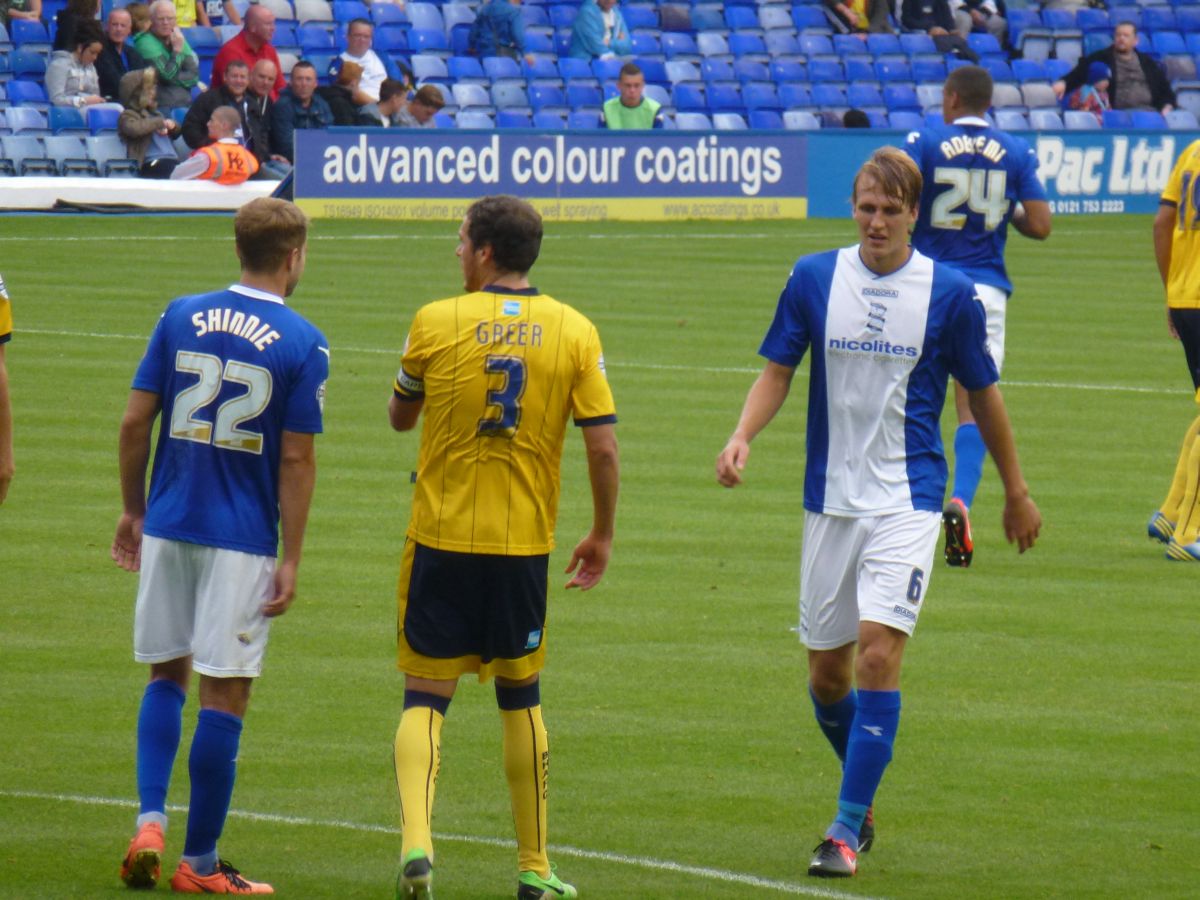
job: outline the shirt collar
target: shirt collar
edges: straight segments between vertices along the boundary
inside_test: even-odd
[[[280,296],[241,284],[234,284],[229,287],[229,290],[247,297],[253,299],[276,303],[280,305],[286,305],[284,299]]]

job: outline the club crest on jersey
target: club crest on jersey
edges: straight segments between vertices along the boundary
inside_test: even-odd
[[[505,300],[502,309],[504,315],[509,316],[521,314],[521,303],[517,300]]]
[[[869,309],[865,325],[866,329],[875,333],[881,334],[886,323],[886,319],[887,307],[881,303],[871,302],[869,305]]]

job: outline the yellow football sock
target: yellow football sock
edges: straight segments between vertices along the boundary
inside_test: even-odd
[[[440,766],[440,735],[445,716],[428,706],[413,706],[404,710],[395,738],[394,749],[395,772],[400,798],[402,825],[402,860],[414,848],[421,848],[432,861],[433,857],[431,818],[436,782]]]
[[[1173,479],[1167,497],[1160,508],[1160,512],[1171,522],[1179,523],[1186,508],[1181,506],[1188,489],[1188,474],[1196,471],[1189,463],[1195,439],[1200,432],[1200,416],[1189,427],[1184,438]]]
[[[1177,543],[1185,545],[1196,542],[1200,534],[1200,438],[1194,438],[1189,449],[1187,464],[1186,487],[1178,508],[1179,515],[1173,537]]]
[[[533,871],[546,878],[550,871],[546,847],[547,828],[546,817],[547,807],[548,741],[540,706],[500,712],[503,727],[505,771],[509,786],[518,846],[519,871]]]

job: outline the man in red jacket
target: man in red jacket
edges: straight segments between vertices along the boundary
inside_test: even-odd
[[[271,97],[272,101],[278,98],[279,93],[286,85],[278,55],[272,43],[275,27],[275,14],[264,6],[255,3],[247,11],[242,32],[224,44],[214,59],[211,89],[221,87],[226,66],[233,59],[243,60],[251,71],[257,61],[267,59],[275,65],[277,74]]]

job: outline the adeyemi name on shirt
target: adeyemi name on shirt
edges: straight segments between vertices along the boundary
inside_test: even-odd
[[[228,308],[211,308],[206,311],[196,312],[191,318],[196,330],[196,337],[202,337],[210,333],[221,332],[234,334],[247,340],[261,351],[281,337],[280,333],[273,328],[270,323],[260,320],[257,316]]]
[[[973,136],[963,135],[956,135],[940,143],[939,148],[945,158],[950,159],[961,154],[982,155],[995,163],[999,163],[1008,152],[995,138],[984,135]]]

